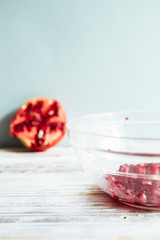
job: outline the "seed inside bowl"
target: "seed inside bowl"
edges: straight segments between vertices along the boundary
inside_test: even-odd
[[[131,165],[125,164],[120,166],[118,172],[121,173],[125,173],[126,175],[113,175],[109,174],[105,176],[105,180],[107,183],[107,190],[110,195],[115,198],[121,201],[127,202],[133,204],[138,204],[148,206],[154,206],[159,207],[160,205],[160,180],[156,180],[151,176],[150,178],[146,177],[146,174],[152,175],[156,175],[160,176],[160,163],[146,163],[144,164],[136,164],[138,165],[130,164]],[[127,172],[128,173],[132,175],[127,175]]]

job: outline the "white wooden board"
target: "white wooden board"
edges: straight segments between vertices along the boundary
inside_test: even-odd
[[[71,148],[61,148],[56,147],[48,151],[40,153],[34,153],[19,149],[0,149],[0,239],[56,239],[64,239],[69,240],[84,239],[88,240],[93,239],[97,239],[101,240],[106,239],[124,240],[145,239],[160,240],[160,212],[154,212],[135,209],[124,205],[114,200],[95,186],[82,169]]]

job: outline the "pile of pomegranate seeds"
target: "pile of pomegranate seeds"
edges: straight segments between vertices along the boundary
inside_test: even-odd
[[[126,202],[133,204],[137,204],[149,206],[160,206],[160,180],[153,180],[157,178],[151,177],[146,176],[146,174],[160,176],[160,163],[146,163],[144,164],[131,165],[125,164],[120,166],[118,172],[123,174],[112,175],[108,175],[104,178],[107,182],[107,190],[110,195],[118,200]],[[132,174],[130,176],[128,175],[125,176],[125,172],[126,173]]]

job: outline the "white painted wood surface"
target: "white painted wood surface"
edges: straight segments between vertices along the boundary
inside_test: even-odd
[[[136,209],[123,205],[112,199],[95,186],[82,169],[71,148],[63,148],[57,147],[45,152],[39,153],[26,152],[25,150],[11,149],[0,149],[0,239],[42,239],[64,239],[69,240],[84,239],[88,240],[93,239],[97,239],[101,240],[106,239],[122,240],[145,239],[160,240],[160,212],[152,212]]]

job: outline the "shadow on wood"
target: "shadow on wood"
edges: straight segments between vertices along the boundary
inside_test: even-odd
[[[89,185],[88,191],[78,193],[77,195],[82,196],[84,197],[85,201],[89,203],[91,205],[95,207],[99,207],[103,208],[107,210],[108,209],[116,209],[117,212],[122,212],[122,210],[125,214],[125,212],[132,213],[145,213],[152,212],[152,210],[150,211],[143,209],[135,208],[128,205],[126,205],[109,196],[109,195],[104,192],[99,188],[95,186],[91,187]]]

